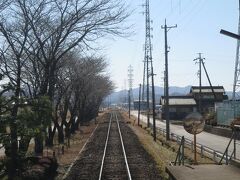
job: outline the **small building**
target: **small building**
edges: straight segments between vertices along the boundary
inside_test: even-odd
[[[183,119],[189,114],[196,111],[197,110],[197,106],[196,102],[194,98],[190,96],[169,96],[169,119],[172,120],[181,120]],[[164,120],[165,116],[164,111],[164,107],[166,99],[165,96],[161,96],[160,103],[163,107],[162,117]]]
[[[209,86],[202,86],[201,89],[201,96],[200,94],[200,90],[199,86],[192,86],[190,90],[190,94],[189,95],[193,97],[195,100],[197,104],[198,107],[201,100],[201,108],[202,112],[209,112],[210,110],[214,110],[215,103],[223,102],[223,101],[228,99],[228,97],[225,93],[224,87],[222,86],[212,86],[212,88]]]
[[[235,117],[240,117],[240,100],[236,100],[235,102],[231,100],[225,100],[227,101],[223,101],[223,103],[219,104],[220,105],[216,107],[217,120],[217,124],[222,125],[230,126],[231,122],[233,121]]]

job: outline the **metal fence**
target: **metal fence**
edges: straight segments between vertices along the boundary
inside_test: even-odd
[[[206,146],[199,143],[197,143],[197,150],[199,154],[200,152],[201,157],[207,157],[218,163],[221,159],[222,157],[225,162],[228,162],[231,158],[231,154],[232,152],[228,153],[230,154],[226,156],[223,157],[223,154],[222,152],[218,151]],[[180,146],[181,142],[182,136],[178,135],[174,133],[171,133],[170,136],[171,140],[176,141]],[[191,140],[187,138],[185,138],[185,145],[189,147],[193,152],[194,150],[194,142]],[[162,128],[157,128],[158,132],[164,136],[166,136],[166,130]],[[239,160],[240,160],[240,159],[236,159]]]

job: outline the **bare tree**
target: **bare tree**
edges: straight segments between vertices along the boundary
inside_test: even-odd
[[[59,62],[63,56],[77,46],[83,49],[90,46],[90,43],[108,34],[119,35],[123,35],[124,30],[122,23],[129,15],[126,10],[126,6],[122,1],[118,0],[68,0],[64,1],[60,0],[42,0],[35,2],[24,0],[18,0],[19,4],[22,8],[25,15],[26,21],[29,21],[31,25],[33,36],[33,40],[35,43],[33,49],[37,47],[38,49],[34,56],[38,58],[44,68],[44,78],[41,85],[40,94],[48,94],[52,99],[54,94],[54,87],[56,80],[56,74],[55,72]]]
[[[63,125],[70,132],[74,133],[81,121],[88,120],[95,115],[101,101],[112,89],[112,83],[104,73],[106,65],[104,58],[88,57],[84,57],[77,56],[75,60],[71,55],[77,50],[80,54],[88,50],[98,39],[108,35],[118,36],[122,36],[126,35],[123,23],[129,15],[127,7],[123,1],[119,0],[40,0],[38,1],[26,0],[4,1],[0,1],[0,35],[1,39],[0,54],[0,78],[3,74],[9,81],[9,88],[5,89],[14,93],[9,102],[11,104],[10,113],[10,152],[11,160],[9,166],[9,178],[13,177],[16,173],[17,163],[17,156],[19,148],[17,141],[18,132],[17,118],[21,104],[20,100],[22,96],[29,97],[34,100],[38,101],[41,96],[47,96],[51,99],[52,112],[52,124],[48,124],[48,140],[51,145],[56,129],[59,131],[59,140],[63,139]],[[41,132],[39,136],[35,137],[35,152],[39,153],[43,153],[43,142]],[[69,121],[66,117],[69,111],[71,115]],[[39,131],[46,131],[45,127]]]
[[[75,83],[73,84],[74,94],[75,97],[70,104],[70,110],[71,116],[70,120],[71,124],[71,131],[73,134],[77,128],[78,130],[78,128],[80,121],[88,120],[90,119],[86,119],[86,109],[88,109],[87,105],[90,100],[91,102],[91,98],[97,96],[97,95],[102,96],[106,96],[106,94],[100,94],[98,91],[99,88],[102,88],[102,90],[107,92],[107,94],[111,92],[112,86],[112,82],[110,81],[106,82],[104,87],[102,86],[97,86],[99,85],[97,81],[98,80],[102,77],[100,76],[105,77],[103,73],[106,71],[107,64],[106,63],[104,59],[104,58],[99,57],[101,58],[88,57],[90,58],[85,58],[82,65],[77,69],[81,69],[81,71],[76,71],[78,72],[78,76],[74,76],[78,78],[78,81],[75,80]],[[77,121],[75,121],[75,120],[77,116]],[[104,79],[107,80],[107,78]],[[95,107],[90,107],[93,108]]]
[[[25,63],[24,54],[24,50],[27,46],[27,38],[29,33],[30,27],[28,21],[21,21],[21,23],[13,20],[10,23],[6,18],[2,18],[0,22],[0,34],[3,40],[2,46],[0,48],[1,72],[10,80],[10,84],[13,88],[13,93],[12,100],[13,106],[11,112],[10,123],[11,135],[10,133],[11,139],[11,160],[9,168],[9,175],[10,177],[15,175],[18,146],[17,139],[17,125],[16,121],[19,105],[19,98],[21,94],[21,88],[22,72],[23,64]],[[19,16],[19,20],[24,16],[15,11],[12,12],[12,13]]]
[[[36,80],[32,82],[35,83],[34,94],[38,91],[37,95],[48,95],[53,102],[57,78],[57,70],[61,67],[59,67],[64,56],[78,46],[79,50],[83,51],[90,47],[93,42],[100,38],[110,34],[121,36],[126,35],[125,27],[123,25],[124,20],[130,15],[126,10],[126,6],[123,1],[119,0],[68,0],[64,1],[60,0],[42,0],[38,1],[24,0],[17,0],[17,5],[21,7],[22,13],[24,13],[25,21],[29,22],[31,27],[31,34],[28,39],[31,46],[31,48],[27,50],[28,57],[30,57],[34,63],[35,69],[33,70],[37,72]],[[48,130],[49,134],[49,138],[52,139],[52,129],[50,126]],[[43,151],[39,148],[39,152]],[[35,70],[41,70],[39,72]]]
[[[104,58],[98,58],[91,56],[82,58],[80,57],[71,57],[75,58],[69,61],[64,71],[59,71],[61,72],[58,77],[57,89],[56,94],[56,105],[55,114],[57,118],[55,124],[59,134],[59,142],[61,143],[64,141],[63,126],[65,126],[65,134],[68,139],[71,133],[74,133],[77,128],[78,130],[79,123],[84,120],[87,121],[97,115],[98,109],[103,98],[109,94],[113,88],[112,83],[109,79],[105,74],[106,69],[107,65]],[[67,115],[68,111],[70,113],[70,117],[71,118],[67,119]]]
[[[0,12],[4,11],[9,5],[10,7],[10,5],[12,2],[12,0],[0,0]]]

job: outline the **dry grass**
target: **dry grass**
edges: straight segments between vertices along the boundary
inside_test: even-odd
[[[132,115],[130,120],[129,120],[126,112],[123,112],[123,116],[131,122],[131,124],[134,126],[130,126],[136,134],[146,150],[154,159],[156,162],[163,177],[167,179],[168,177],[167,173],[165,171],[166,166],[167,166],[171,163],[169,162],[174,162],[176,157],[179,146],[180,145],[176,143],[178,142],[170,141],[166,141],[166,137],[165,137],[161,134],[157,134],[157,141],[155,142],[153,141],[153,137],[151,136],[152,132],[150,128],[147,128],[147,126],[145,123],[141,122],[141,126],[137,126],[137,118],[133,116]],[[193,153],[191,149],[187,147],[185,147],[185,157],[186,161],[184,162],[192,164],[194,162],[193,159],[194,154]],[[198,164],[214,164],[214,161],[206,157],[201,157],[201,155],[197,153],[197,158]]]
[[[144,124],[142,124],[143,129],[142,127],[136,125],[137,120],[136,119],[135,117],[131,116],[130,123],[131,121],[132,126],[130,126],[135,133],[138,137],[140,142],[141,142],[145,149],[153,158],[156,162],[160,172],[162,176],[166,179],[168,177],[165,171],[165,167],[171,162],[175,160],[176,154],[176,153],[171,151],[167,148],[161,145],[161,144],[159,141],[155,142],[150,134],[148,134],[150,133],[143,128],[147,126]],[[123,117],[124,115],[125,119],[128,119],[127,113],[123,112]]]
[[[78,131],[71,139],[70,148],[69,148],[66,146],[64,154],[61,153],[61,147],[60,150],[60,154],[58,150],[57,152],[57,155],[56,155],[59,166],[58,169],[58,175],[57,179],[61,179],[66,172],[68,168],[78,155],[82,148],[94,129],[95,129],[96,124],[95,126],[94,122],[91,122],[89,126],[85,127],[81,127],[81,131]],[[56,148],[58,149],[58,147]]]
[[[168,147],[171,150],[175,152],[177,152],[179,147],[179,144],[175,141],[166,141],[166,137],[161,134],[160,133],[157,137],[157,138],[163,145]],[[185,159],[186,163],[193,164],[194,162],[194,153],[191,148],[190,146],[185,146],[184,151]],[[199,151],[197,154],[197,160],[198,164],[215,164],[215,162],[211,159],[205,156],[200,157],[202,156],[201,155]]]

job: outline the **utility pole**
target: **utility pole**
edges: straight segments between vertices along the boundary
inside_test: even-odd
[[[166,22],[166,18],[165,21],[165,25],[160,27],[163,29],[164,29],[165,39],[165,84],[166,82],[165,89],[166,87],[165,91],[166,95],[165,97],[164,112],[166,120],[166,140],[170,140],[170,130],[169,113],[169,85],[168,68],[168,48],[167,33],[170,29],[178,27],[176,26],[178,25],[172,26],[167,26]]]
[[[127,80],[125,78],[124,81],[124,109],[127,110],[128,98],[127,84]]]
[[[203,61],[206,59],[201,57],[202,53],[198,53],[199,55],[199,57],[193,60],[197,62],[195,63],[199,63],[199,95],[198,99],[200,100],[198,100],[199,106],[199,112],[202,113],[202,66],[203,66],[205,74],[207,78],[212,92],[215,100],[217,99],[215,98],[217,98],[215,93],[207,71],[205,66],[205,62]]]
[[[139,86],[139,98],[138,111],[138,127],[140,124],[140,117],[141,103],[141,83]]]
[[[214,99],[217,100],[217,97],[215,91],[214,93],[214,89],[211,82],[207,71],[205,66],[205,62],[203,61],[202,60],[202,65],[203,67],[207,78],[211,89],[214,96]]]
[[[129,120],[130,118],[131,104],[131,103],[133,100],[133,94],[132,90],[133,82],[133,69],[131,65],[129,65],[128,68],[128,81],[129,85],[128,98],[129,112]]]
[[[156,127],[155,112],[155,94],[154,79],[153,67],[152,58],[151,60],[151,70],[152,84],[152,107],[153,121],[153,136],[155,142],[156,140]]]
[[[129,118],[130,120],[130,115],[131,103],[130,90],[128,90],[128,110]]]
[[[199,113],[202,113],[202,69],[201,71],[202,61],[206,58],[202,58],[202,53],[198,53],[199,55],[200,56],[192,61],[196,61],[196,63],[199,63],[199,74],[198,72],[199,78],[199,88],[198,103],[198,109]]]
[[[164,96],[166,96],[166,74],[164,70],[163,84],[164,82]]]
[[[132,89],[133,85],[133,69],[132,65],[129,65],[128,68],[128,83],[129,83],[130,97],[132,102],[134,98],[133,97],[133,93]]]
[[[147,102],[147,127],[150,127],[150,102],[149,83],[149,79],[151,75],[151,72],[150,72],[152,68],[151,69],[152,63],[151,65],[152,57],[152,50],[151,37],[152,39],[151,32],[151,24],[150,15],[149,0],[146,0],[145,7],[145,39],[144,52],[145,50],[144,57],[144,72],[143,77],[142,94],[143,94],[142,99],[144,102],[145,98],[145,92],[146,90]],[[145,83],[146,81],[147,85],[145,87]]]

